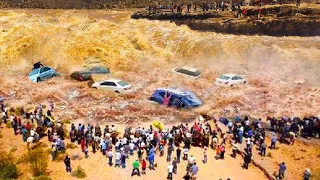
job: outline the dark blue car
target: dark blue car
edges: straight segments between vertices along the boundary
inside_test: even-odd
[[[189,91],[185,91],[176,89],[164,88],[161,88],[157,89],[149,99],[149,100],[157,102],[160,104],[163,104],[163,100],[166,93],[167,92],[171,93],[171,96],[169,106],[181,107],[185,108],[189,108],[196,107],[202,105],[202,103],[193,93]]]

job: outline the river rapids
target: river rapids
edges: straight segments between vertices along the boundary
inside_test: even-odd
[[[255,117],[276,116],[295,116],[320,115],[320,37],[283,37],[231,35],[211,32],[200,32],[191,30],[186,26],[178,26],[167,21],[134,20],[129,18],[132,12],[128,11],[68,10],[2,10],[0,14],[0,96],[5,96],[10,104],[31,110],[34,105],[41,103],[45,104],[53,100],[57,105],[59,118],[64,118],[100,122],[110,120],[121,123],[135,123],[156,119],[171,122],[182,121],[199,113],[220,114],[231,116],[238,114],[247,114]],[[127,95],[119,95],[108,92],[104,92],[88,88],[86,83],[73,81],[69,77],[71,72],[84,66],[93,61],[97,61],[111,68],[112,76],[126,80],[134,87],[135,92]],[[156,87],[174,87],[191,90],[203,101],[203,106],[192,110],[177,110],[150,103],[146,100]],[[39,61],[60,71],[61,76],[39,83],[34,83],[28,80],[27,76],[34,63]],[[245,76],[250,84],[242,87],[222,88],[213,85],[215,78],[224,73],[235,73]],[[196,67],[202,71],[201,77],[197,80],[191,80],[172,74],[170,69],[184,65]]]

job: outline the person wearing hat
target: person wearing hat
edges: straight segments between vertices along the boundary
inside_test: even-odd
[[[303,180],[310,180],[311,178],[311,170],[308,168],[304,171],[303,176]]]

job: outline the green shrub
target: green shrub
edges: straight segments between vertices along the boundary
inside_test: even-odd
[[[20,116],[21,115],[20,111],[21,113],[21,107],[17,107],[17,109],[16,107],[14,111],[15,115]]]
[[[11,128],[11,122],[9,121],[7,121],[6,126],[7,128]]]
[[[268,157],[272,158],[272,154],[273,153],[269,152],[267,153],[267,157]]]
[[[59,162],[63,162],[65,158],[65,157],[67,154],[66,153],[61,151],[57,151],[55,156],[53,160]]]
[[[15,146],[11,148],[10,151],[11,153],[16,151],[17,149],[17,147]]]
[[[86,176],[85,172],[83,171],[85,170],[80,167],[82,166],[78,166],[76,170],[71,173],[71,175],[77,178],[85,178]]]
[[[30,166],[33,176],[37,176],[44,175],[48,165],[48,154],[46,150],[40,145],[35,145],[34,147],[30,149],[26,155],[26,159]]]
[[[11,153],[7,153],[3,151],[1,151],[0,154],[0,179],[17,179],[19,175],[19,172],[17,167],[15,163],[15,159]]]
[[[74,149],[78,147],[78,146],[72,143],[67,143],[66,148],[69,149]]]
[[[45,175],[41,175],[37,177],[33,180],[51,180],[51,178],[49,176]]]
[[[63,120],[62,123],[65,124],[71,124],[71,120],[69,119],[65,119],[67,120]]]

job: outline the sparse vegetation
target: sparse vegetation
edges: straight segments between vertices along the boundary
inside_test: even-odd
[[[41,175],[37,177],[33,180],[51,180],[51,178],[49,176],[45,175]]]
[[[71,120],[69,119],[65,119],[65,121],[64,119],[62,123],[65,124],[71,124]]]
[[[266,156],[272,158],[272,153],[270,152],[268,152]]]
[[[312,174],[312,179],[317,180],[319,180],[320,178],[320,168],[317,169],[313,171],[315,172],[312,172],[313,176]]]
[[[78,147],[78,146],[72,143],[67,143],[66,148],[69,149],[74,149]]]
[[[7,121],[6,126],[7,128],[11,128],[11,122],[9,121]]]
[[[65,161],[64,160],[64,159],[67,154],[65,152],[59,151],[55,154],[55,156],[53,160],[59,162]]]
[[[318,153],[317,157],[320,158],[320,151],[319,154]]]
[[[10,153],[7,153],[3,151],[0,151],[0,179],[17,179],[19,175],[19,173],[18,169],[16,165],[14,156]]]
[[[29,150],[25,157],[26,157],[26,161],[29,163],[33,176],[38,177],[42,175],[44,175],[48,165],[48,154],[44,148],[40,145],[35,145],[34,147]]]
[[[17,147],[15,146],[11,148],[10,151],[11,153],[16,151],[17,149]]]
[[[17,107],[16,109],[15,107],[14,113],[18,116],[22,115],[21,114],[20,111],[21,113],[21,107]]]
[[[86,176],[85,172],[83,171],[85,170],[80,167],[82,166],[78,166],[76,170],[72,172],[72,174],[71,175],[77,178],[85,178]]]

